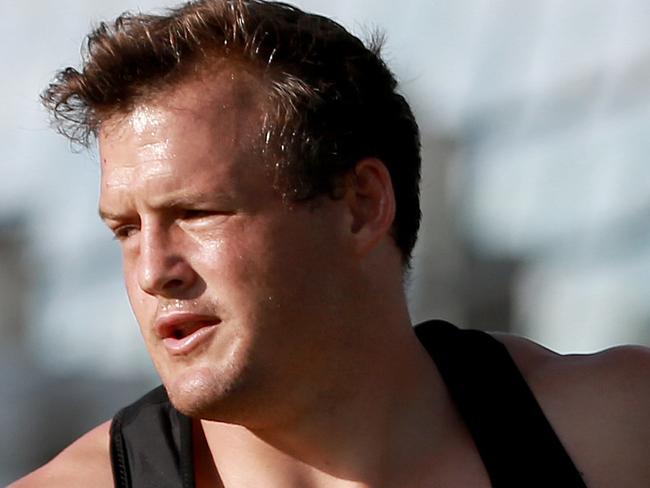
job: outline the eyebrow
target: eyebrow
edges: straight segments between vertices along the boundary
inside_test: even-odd
[[[100,207],[98,210],[98,214],[101,220],[105,221],[108,220],[112,220],[116,221],[121,219],[122,217],[118,214],[117,214],[102,210]]]
[[[171,195],[164,201],[156,204],[153,208],[160,209],[171,209],[181,207],[192,204],[203,203],[219,203],[226,204],[229,200],[228,196],[214,192],[200,192],[193,195]],[[124,214],[119,213],[115,213],[105,210],[100,207],[98,210],[99,217],[104,221],[109,220],[118,221],[124,219]]]

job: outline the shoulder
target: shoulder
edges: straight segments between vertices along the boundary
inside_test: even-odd
[[[90,486],[101,487],[113,487],[113,481],[109,451],[110,428],[111,422],[107,421],[98,426],[81,437],[64,450],[60,454],[47,464],[23,478],[11,484],[8,488],[26,488],[47,486],[55,488],[59,487],[64,488],[86,487]]]
[[[550,422],[579,469],[584,472],[588,486],[610,486],[625,487],[650,486],[650,463],[647,458],[650,447],[650,349],[639,346],[623,346],[588,355],[559,355],[529,340],[513,336],[495,334],[494,336],[505,345],[527,381]]]

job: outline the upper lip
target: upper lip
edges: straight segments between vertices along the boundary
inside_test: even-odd
[[[222,321],[214,315],[192,313],[190,312],[175,312],[157,318],[154,324],[154,332],[158,338],[163,339],[171,337],[176,337],[177,333],[181,333],[183,335],[187,335],[201,327],[209,325],[214,325]]]

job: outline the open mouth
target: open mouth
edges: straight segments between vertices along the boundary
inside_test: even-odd
[[[219,318],[212,316],[201,316],[189,313],[181,313],[159,318],[155,325],[156,334],[162,342],[163,346],[173,355],[185,355],[197,348],[199,345],[204,344],[210,339],[221,322]]]
[[[201,321],[197,322],[194,322],[182,324],[175,326],[170,330],[170,334],[168,337],[178,340],[182,339],[193,334],[200,329],[214,325],[218,323],[217,321]]]

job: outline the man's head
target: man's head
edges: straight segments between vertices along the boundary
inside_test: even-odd
[[[96,136],[103,122],[118,114],[130,113],[140,104],[203,73],[215,72],[214,66],[221,62],[245,66],[259,78],[264,90],[266,112],[257,134],[265,164],[271,168],[275,188],[290,202],[305,201],[323,193],[337,197],[343,177],[363,158],[374,157],[382,161],[390,173],[396,201],[396,215],[391,232],[406,264],[410,259],[420,221],[419,192],[420,154],[418,129],[410,109],[402,96],[396,93],[396,81],[379,56],[379,42],[369,48],[330,19],[304,12],[284,4],[258,1],[202,0],[188,3],[161,16],[124,14],[111,24],[102,23],[89,37],[83,66],[80,71],[71,68],[61,71],[55,81],[43,95],[44,102],[53,113],[59,130],[75,141],[87,144],[92,136]]]
[[[400,276],[415,239],[419,216],[417,189],[419,166],[417,127],[403,98],[394,93],[395,81],[378,57],[335,23],[278,3],[202,1],[181,7],[164,17],[123,16],[112,27],[102,26],[91,36],[83,71],[64,70],[43,97],[58,118],[60,131],[82,142],[98,137],[102,169],[100,213],[122,245],[127,292],[150,353],[175,406],[189,415],[238,422],[261,421],[255,406],[264,405],[264,416],[282,418],[303,401],[320,402],[362,363],[371,364],[379,354],[369,352],[387,340],[372,326],[376,316],[405,316]]]

